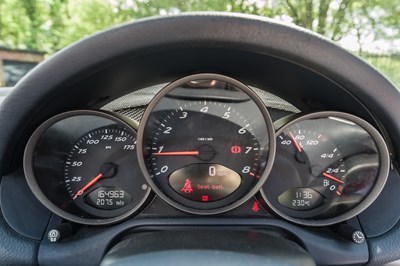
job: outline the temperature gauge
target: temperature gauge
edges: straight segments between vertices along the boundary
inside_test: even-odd
[[[374,199],[383,186],[387,178],[389,162],[387,148],[381,137],[375,129],[366,122],[356,117],[346,114],[334,112],[323,112],[304,116],[289,123],[277,132],[277,149],[274,166],[269,177],[263,187],[261,192],[269,207],[278,214],[289,220],[302,224],[313,225],[327,225],[347,219],[365,209]]]

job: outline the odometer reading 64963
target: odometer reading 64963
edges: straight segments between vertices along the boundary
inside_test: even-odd
[[[169,85],[153,100],[145,114],[138,133],[140,152],[143,156],[142,169],[148,173],[148,178],[156,191],[166,201],[178,208],[195,213],[216,213],[233,208],[254,194],[265,178],[265,170],[270,168],[272,158],[271,154],[274,150],[272,123],[264,106],[250,89],[237,81],[218,75],[203,74],[190,77],[179,80]]]

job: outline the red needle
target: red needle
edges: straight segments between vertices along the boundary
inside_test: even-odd
[[[98,174],[93,180],[92,180],[87,184],[80,190],[74,195],[73,199],[75,199],[79,196],[83,194],[86,190],[94,184],[102,177],[103,177],[103,173]]]
[[[175,151],[173,152],[161,152],[153,153],[153,155],[160,156],[191,156],[198,155],[201,153],[198,151]]]
[[[290,135],[296,148],[299,152],[302,152],[302,150],[299,144],[292,133],[290,131],[289,133]]]
[[[341,180],[333,176],[326,173],[323,173],[323,177],[324,176],[338,182],[342,184],[343,184],[345,183]]]

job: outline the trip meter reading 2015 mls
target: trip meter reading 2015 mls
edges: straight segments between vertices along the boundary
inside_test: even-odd
[[[230,78],[224,76],[212,74],[200,74],[181,79],[169,85],[157,95],[146,111],[139,130],[139,161],[143,158],[141,166],[154,190],[165,200],[176,207],[189,212],[201,214],[217,213],[228,210],[240,204],[254,194],[264,181],[271,167],[275,145],[274,140],[274,134],[271,120],[264,106],[255,94],[246,86]]]

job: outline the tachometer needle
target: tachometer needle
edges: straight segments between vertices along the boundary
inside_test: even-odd
[[[290,131],[289,133],[290,135],[296,148],[299,152],[302,152],[302,150],[299,144],[292,133]]]
[[[323,173],[322,175],[333,180],[342,184],[343,184],[345,183],[341,180],[333,176],[326,173]]]
[[[193,156],[198,155],[201,153],[198,151],[175,151],[173,152],[161,152],[153,153],[153,155],[158,156]]]

